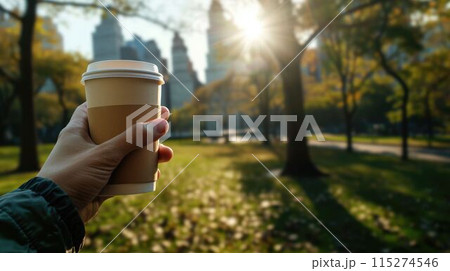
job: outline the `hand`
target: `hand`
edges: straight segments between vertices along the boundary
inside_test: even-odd
[[[118,165],[124,157],[132,151],[138,149],[134,144],[130,144],[126,142],[126,134],[125,132],[101,144],[97,145],[93,142],[89,135],[87,113],[87,106],[85,102],[77,108],[68,124],[61,132],[56,144],[38,175],[40,177],[48,178],[58,184],[61,189],[67,193],[72,200],[78,211],[81,217],[85,223],[96,214],[100,206],[108,197],[102,197],[98,195],[108,182],[113,171]],[[168,131],[168,125],[167,120],[170,113],[166,107],[161,107],[161,119],[153,120],[153,141],[156,141]],[[159,151],[159,162],[167,162],[172,158],[173,152],[171,148],[160,144]],[[146,128],[142,130],[146,133]],[[158,169],[158,179],[160,174]],[[142,138],[146,138],[145,134]]]

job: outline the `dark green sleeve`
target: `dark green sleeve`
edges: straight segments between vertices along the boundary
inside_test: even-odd
[[[17,189],[0,197],[0,252],[55,252],[78,251],[81,246],[85,233],[84,225],[76,209],[68,195],[62,190],[55,183],[48,179],[36,177],[21,186]]]

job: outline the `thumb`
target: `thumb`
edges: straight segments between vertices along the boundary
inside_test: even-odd
[[[111,158],[114,162],[118,163],[128,154],[134,150],[141,148],[156,141],[164,135],[168,130],[168,122],[164,119],[156,119],[151,121],[143,123],[137,123],[120,134],[99,145],[101,156]],[[137,144],[139,140],[141,143]]]

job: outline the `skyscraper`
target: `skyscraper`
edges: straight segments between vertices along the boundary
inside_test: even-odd
[[[150,40],[146,42],[145,41],[145,45],[148,50],[144,50],[142,57],[144,61],[153,63],[158,66],[159,71],[162,73],[167,73],[165,66],[167,67],[166,59],[162,58],[161,52],[155,40]]]
[[[219,1],[217,0],[213,0],[209,10],[209,27],[207,31],[208,47],[206,77],[206,84],[224,78],[230,69],[231,61],[227,59],[222,55],[220,53],[221,49],[231,35],[233,30],[231,23],[224,18],[224,11]]]
[[[128,46],[123,46],[120,51],[121,59],[128,60],[134,60],[138,61],[139,59],[137,52],[136,52],[135,48]]]
[[[192,64],[189,58],[187,50],[183,40],[177,31],[173,37],[172,52],[172,56],[173,74],[176,78],[171,77],[171,87],[170,85],[171,93],[171,102],[172,108],[179,108],[183,106],[187,102],[191,101],[192,97],[189,91],[193,93],[195,88],[195,74],[192,69]]]
[[[124,40],[123,39],[122,30],[118,22],[112,15],[107,12],[105,12],[102,17],[101,23],[97,26],[93,35],[93,47],[94,61],[108,60],[121,59],[121,48],[123,45]]]
[[[145,41],[137,35],[135,39],[125,42],[124,43],[120,25],[112,15],[104,14],[101,23],[97,26],[93,35],[94,61],[118,59],[135,60],[149,62],[155,64],[158,68],[159,72],[162,73],[166,82],[162,87],[162,91],[161,104],[174,109],[180,108],[186,103],[191,101],[192,97],[189,91],[194,92],[200,85],[197,75],[188,56],[187,49],[179,33],[175,33],[172,49],[173,73],[182,83],[172,76],[169,76],[167,59],[162,57],[160,49],[155,40],[151,40]]]

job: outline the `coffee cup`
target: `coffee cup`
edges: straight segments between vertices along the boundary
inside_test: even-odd
[[[89,64],[87,70],[82,76],[82,83],[85,87],[88,112],[89,132],[94,143],[100,144],[126,131],[128,144],[136,144],[141,148],[133,151],[127,155],[113,172],[108,183],[100,195],[121,195],[142,193],[155,191],[156,187],[159,142],[152,143],[151,151],[142,144],[142,133],[133,131],[132,124],[146,122],[160,117],[161,111],[161,86],[164,82],[163,77],[159,72],[157,66],[147,62],[123,60],[107,60]]]

